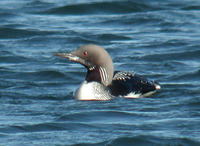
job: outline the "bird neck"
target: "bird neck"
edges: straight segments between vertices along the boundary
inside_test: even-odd
[[[106,69],[103,67],[95,66],[97,67],[94,67],[90,69],[89,68],[87,73],[86,80],[88,82],[90,82],[95,81],[100,83],[106,86],[108,86],[111,82],[110,77]]]

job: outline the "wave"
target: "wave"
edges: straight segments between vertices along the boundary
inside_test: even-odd
[[[57,121],[68,121],[73,122],[71,121],[78,122],[84,122],[91,123],[95,122],[103,124],[106,123],[110,123],[110,121],[115,121],[116,119],[116,123],[114,124],[120,123],[120,120],[124,120],[123,121],[132,119],[133,120],[137,118],[143,118],[142,116],[138,117],[138,115],[134,113],[123,112],[115,111],[92,111],[94,112],[89,112],[75,113],[62,116],[57,119]]]
[[[9,126],[2,128],[0,128],[1,133],[7,134],[12,133],[12,134],[15,133],[20,133],[35,132],[50,131],[48,132],[53,131],[58,131],[69,130],[73,130],[78,129],[76,130],[85,129],[90,129],[94,126],[87,125],[89,124],[73,123],[55,123],[51,122],[53,123],[41,123],[37,124],[23,125],[15,125]]]
[[[156,146],[163,145],[199,145],[200,143],[198,140],[195,140],[187,138],[170,138],[172,137],[167,138],[167,137],[165,138],[153,136],[139,135],[140,136],[129,137],[131,136],[118,137],[114,139],[101,142],[95,143],[82,143],[74,144],[74,146],[76,145],[80,145],[84,146],[93,145],[101,146],[101,145],[118,146],[125,145],[129,146],[130,145],[141,146],[152,145]]]
[[[28,13],[37,13],[41,11],[41,10],[45,11],[49,9],[50,8],[54,7],[55,5],[53,3],[41,1],[39,0],[35,0],[31,2],[27,2],[27,3],[23,5],[23,11],[27,12]]]
[[[153,54],[147,55],[140,57],[137,58],[140,60],[152,61],[156,61],[159,62],[157,61],[170,60],[189,60],[194,59],[199,60],[199,58],[200,50],[196,50],[192,51],[188,51],[186,52],[187,51],[181,52],[166,53],[158,54]]]
[[[24,6],[26,7],[33,8],[39,8],[48,7],[53,5],[53,3],[41,1],[39,0],[34,0],[34,1],[26,3]]]
[[[1,11],[3,12],[0,11],[0,20],[3,20],[1,19],[5,20],[9,18],[15,17],[18,16],[14,13],[9,12],[5,12]]]
[[[65,74],[62,73],[58,71],[50,70],[48,71],[40,71],[31,73],[29,74],[40,78],[39,80],[44,80],[53,79],[57,78],[57,79],[61,78],[59,79],[64,79],[66,77]]]
[[[119,40],[129,40],[132,38],[130,37],[116,34],[104,33],[103,34],[89,35],[82,35],[82,37],[80,37],[84,40],[87,40],[92,42],[95,43],[93,42],[99,43],[99,41],[105,42],[104,41]]]
[[[108,19],[104,18],[105,20],[100,21],[102,22],[98,22],[102,25],[104,25],[107,24],[105,25],[118,26],[119,24],[119,27],[126,25],[138,25],[140,26],[146,24],[144,25],[151,24],[156,25],[161,23],[162,21],[163,23],[163,19],[157,18],[156,18],[151,15],[145,14],[149,16],[147,17],[145,17],[141,15],[137,16],[133,15],[126,15],[125,17],[120,15],[116,17],[111,17]],[[120,20],[122,21],[119,21]]]
[[[146,136],[140,135],[142,136],[128,137],[123,137],[117,138],[113,140],[108,142],[109,144],[109,145],[113,146],[128,145],[174,145],[172,144],[181,145],[196,145],[200,144],[199,142],[191,139],[185,138],[166,138],[150,136]]]
[[[23,56],[12,54],[11,52],[7,51],[0,51],[1,55],[0,56],[1,63],[17,63],[30,62],[31,59]]]
[[[25,38],[35,36],[47,35],[54,34],[54,32],[47,31],[35,30],[22,29],[16,28],[11,28],[2,26],[1,28],[0,26],[0,39],[6,39],[21,38]],[[11,34],[13,35],[10,35]]]
[[[129,37],[121,35],[116,34],[112,34],[106,33],[108,34],[100,34],[96,36],[98,38],[96,39],[103,40],[129,40],[132,38],[130,37]]]
[[[19,79],[27,80],[26,79],[29,81],[46,81],[50,82],[51,80],[55,80],[59,81],[57,80],[63,81],[61,80],[66,79],[67,81],[67,76],[61,72],[52,70],[40,71],[27,72],[25,71],[16,71],[4,70],[3,72],[2,70],[2,75],[1,75],[2,77],[4,73],[4,77],[5,75],[7,79],[8,78],[12,79],[14,77],[12,76],[17,76],[18,80]]]
[[[3,98],[12,99],[17,102],[19,100],[25,101],[26,100],[60,100],[58,101],[65,100],[71,100],[73,99],[72,94],[73,96],[73,93],[68,91],[68,93],[65,92],[66,88],[62,87],[56,88],[54,85],[54,88],[50,88],[53,90],[46,90],[48,89],[37,85],[35,88],[32,84],[32,86],[29,85],[27,88],[27,85],[20,85],[16,84],[18,85],[12,85],[9,87],[5,89],[0,92],[0,97]],[[61,90],[57,93],[55,92],[59,90]],[[8,103],[11,104],[17,104],[15,103]],[[38,87],[40,91],[39,93],[38,91]],[[54,92],[56,93],[51,93]],[[10,82],[9,84],[11,84]]]
[[[192,71],[188,73],[189,72],[182,74],[178,74],[172,77],[171,80],[182,81],[186,81],[184,82],[189,81],[191,82],[189,83],[193,83],[190,81],[196,81],[200,80],[200,70],[195,70],[197,71]]]
[[[200,5],[192,5],[188,6],[181,8],[183,10],[200,10]]]
[[[82,15],[86,14],[90,15],[97,14],[117,14],[132,13],[134,12],[158,10],[160,9],[159,7],[151,6],[150,4],[146,4],[137,2],[130,1],[126,2],[118,2],[120,1],[114,2],[108,2],[102,1],[104,2],[86,3],[67,5],[51,9],[46,11],[40,12],[42,14],[57,14],[62,15],[66,14],[75,15]]]

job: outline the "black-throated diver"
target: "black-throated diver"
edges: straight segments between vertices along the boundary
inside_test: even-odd
[[[107,51],[103,48],[97,45],[90,44],[88,45],[84,45],[77,48],[78,49],[69,53],[54,53],[55,56],[63,57],[73,61],[81,64],[87,68],[87,72],[86,79],[74,93],[75,98],[79,100],[108,100],[113,98],[117,96],[121,97],[130,98],[137,98],[149,96],[156,92],[156,91],[161,89],[161,86],[156,82],[151,81],[144,77],[134,72],[128,71],[119,72],[119,71],[114,72],[113,62],[110,56]]]

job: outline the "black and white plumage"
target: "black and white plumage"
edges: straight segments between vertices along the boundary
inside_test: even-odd
[[[150,95],[154,93],[162,87],[158,83],[151,81],[144,77],[136,73],[128,71],[120,72],[119,71],[114,73],[114,68],[112,60],[110,56],[106,50],[98,45],[94,45],[90,44],[91,45],[85,45],[81,46],[74,51],[69,53],[55,53],[54,55],[66,58],[73,61],[81,64],[87,68],[87,75],[85,80],[76,91],[74,95],[76,99],[81,100],[108,100],[113,98],[117,96],[121,97],[130,98],[134,98],[145,97]]]
[[[109,87],[113,96],[119,96],[127,98],[136,98],[149,96],[154,93],[161,88],[159,84],[155,82],[149,80],[143,76],[140,75],[134,72],[128,71],[126,71],[122,72],[119,71],[115,72],[112,83]]]

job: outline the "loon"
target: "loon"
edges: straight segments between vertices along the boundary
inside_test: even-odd
[[[100,46],[92,44],[87,45],[83,45],[77,48],[76,50],[69,53],[54,53],[53,55],[66,58],[75,62],[79,63],[87,68],[87,74],[84,82],[80,86],[74,93],[75,99],[80,100],[109,100],[115,98],[115,97],[134,98],[146,97],[151,95],[162,88],[157,82],[151,81],[144,77],[134,72],[130,71],[114,71],[113,61],[108,53],[105,49]]]

